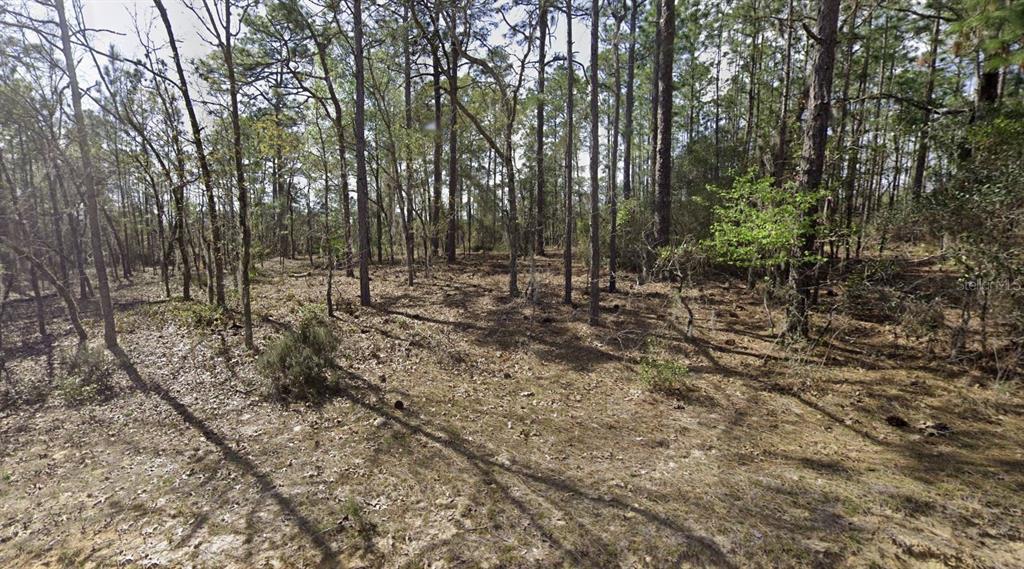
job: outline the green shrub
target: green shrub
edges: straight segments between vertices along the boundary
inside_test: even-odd
[[[226,317],[223,309],[215,305],[197,301],[182,301],[171,303],[168,309],[170,316],[184,326],[196,329],[204,329],[221,328],[225,325]]]
[[[653,250],[651,244],[654,233],[654,216],[649,207],[638,197],[633,197],[627,200],[621,200],[617,207],[617,226],[618,262],[620,270],[628,270],[645,273],[651,268],[647,266]]]
[[[85,344],[76,348],[63,353],[61,357],[61,365],[65,371],[65,375],[60,382],[57,388],[58,395],[67,403],[77,405],[99,400],[106,398],[113,392],[110,380],[114,369],[112,360],[102,348],[91,348]]]
[[[721,261],[745,267],[768,267],[779,266],[790,260],[805,226],[800,214],[820,198],[820,194],[798,193],[793,187],[776,188],[771,177],[758,178],[753,171],[733,181],[732,187],[709,186],[711,193],[719,198],[720,204],[713,208],[714,222],[711,228],[711,236],[706,242],[708,249]]]
[[[328,387],[327,371],[332,365],[336,339],[329,323],[322,316],[306,314],[303,318],[297,330],[288,332],[271,343],[259,359],[259,365],[268,380],[268,393],[271,397],[280,399],[311,400],[321,397],[327,393]]]
[[[655,393],[668,394],[676,393],[682,389],[683,380],[690,373],[687,367],[674,361],[660,360],[646,356],[640,363],[639,375],[640,381],[647,389]]]

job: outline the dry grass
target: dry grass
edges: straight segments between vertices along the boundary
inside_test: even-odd
[[[110,380],[119,386],[114,400],[69,408],[56,397],[9,407],[0,414],[0,566],[192,566],[583,567],[1013,567],[1024,566],[1021,500],[1024,495],[1024,403],[1016,386],[979,387],[979,377],[928,354],[919,342],[893,340],[892,326],[837,315],[824,340],[812,346],[784,347],[770,334],[759,296],[730,281],[705,282],[694,294],[695,329],[687,338],[666,284],[648,284],[603,297],[604,324],[591,329],[584,309],[561,305],[557,259],[540,261],[541,306],[507,298],[503,261],[496,257],[476,257],[405,287],[401,267],[374,267],[375,306],[365,309],[345,299],[333,323],[339,342],[334,373],[343,389],[324,402],[282,405],[260,398],[263,380],[228,317],[208,318],[178,301],[157,303],[159,287],[147,280],[118,292],[126,307],[119,318],[126,363]],[[258,346],[296,325],[302,309],[323,301],[324,277],[296,262],[273,261],[254,290]],[[8,365],[17,382],[48,381],[47,351],[28,351]],[[651,391],[640,378],[652,361],[686,372],[670,390]],[[945,423],[954,429],[948,436],[926,436],[921,423]],[[357,282],[342,278],[338,299],[357,298]],[[908,429],[891,428],[884,419],[895,414],[907,419]]]

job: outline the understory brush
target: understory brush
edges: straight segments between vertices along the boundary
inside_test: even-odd
[[[271,343],[260,357],[258,363],[267,380],[267,395],[272,398],[282,400],[314,400],[322,397],[328,393],[330,386],[328,372],[333,363],[333,356],[336,344],[336,337],[328,321],[321,316],[309,314],[304,316],[296,330],[286,332]]]
[[[61,354],[60,361],[65,373],[56,387],[57,394],[67,403],[71,405],[80,405],[107,398],[112,394],[113,388],[110,381],[114,368],[113,361],[103,348],[90,348],[86,343]]]

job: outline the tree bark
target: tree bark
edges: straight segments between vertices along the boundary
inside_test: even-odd
[[[573,122],[574,80],[572,26],[573,14],[573,0],[566,0],[567,34],[566,64],[567,74],[566,121],[565,135],[566,139],[565,170],[565,226],[563,251],[564,271],[564,288],[563,303],[572,304],[572,252],[573,230],[573,201],[572,197],[573,187],[574,129]]]
[[[434,122],[432,174],[433,172],[433,201],[430,213],[430,244],[432,257],[438,257],[440,242],[438,232],[440,227],[442,198],[442,164],[443,142],[441,96],[441,66],[438,46],[435,41],[431,45],[432,53],[432,78]]]
[[[598,106],[599,31],[600,15],[599,0],[591,0],[590,51],[590,110],[590,138],[589,159],[590,181],[590,264],[589,301],[589,323],[594,326],[599,322],[600,310],[599,300],[600,290],[599,282],[601,261],[600,252],[599,172],[599,141]]]
[[[450,54],[451,62],[448,69],[448,75],[450,106],[450,118],[448,127],[449,135],[449,154],[448,158],[449,178],[449,192],[448,221],[446,237],[446,258],[449,263],[456,261],[456,245],[459,226],[459,214],[458,210],[461,199],[460,193],[457,149],[458,145],[457,119],[458,113],[458,90],[459,42],[457,36],[457,16],[453,11],[451,18],[451,37]]]
[[[929,57],[929,67],[923,102],[924,104],[921,130],[918,139],[918,145],[915,156],[915,163],[911,189],[912,197],[915,201],[919,199],[923,191],[924,176],[929,150],[929,137],[932,101],[934,91],[941,19],[936,16],[933,24]]]
[[[365,93],[363,39],[362,0],[353,0],[355,80],[356,84],[355,116],[354,123],[357,169],[357,221],[360,293],[360,302],[362,306],[369,306],[371,302],[368,271],[369,253],[368,189],[366,159],[365,118]]]
[[[223,54],[226,66],[229,88],[233,157],[238,195],[238,217],[241,235],[241,246],[239,271],[240,275],[244,341],[246,348],[254,351],[250,290],[251,232],[248,218],[249,196],[246,184],[243,160],[238,98],[239,90],[234,66],[231,24],[231,0],[224,0],[224,33]]]
[[[624,142],[623,171],[623,199],[628,200],[633,196],[633,162],[634,114],[635,96],[634,92],[635,72],[636,33],[638,6],[638,0],[631,0],[629,30],[630,40],[627,59],[626,84],[625,119],[623,132]]]
[[[840,0],[821,0],[816,26],[817,46],[808,98],[808,116],[803,138],[801,166],[798,182],[798,191],[808,194],[816,193],[821,183],[823,173],[829,121],[831,113],[831,101]],[[809,330],[808,313],[814,281],[815,263],[810,257],[815,252],[819,205],[816,200],[801,213],[804,224],[801,237],[790,265],[790,280],[795,289],[794,299],[789,311],[786,330],[789,335],[807,337]]]
[[[406,249],[406,258],[408,285],[413,286],[415,278],[414,259],[415,249],[413,231],[413,202],[411,184],[412,186],[412,160],[407,144],[405,149],[405,177],[404,182],[405,206],[402,212],[403,227]],[[407,29],[403,33],[404,111],[405,127],[406,133],[412,133],[411,55]],[[408,5],[404,5],[404,20],[409,21]]]
[[[618,153],[620,129],[621,77],[619,45],[621,25],[625,15],[624,11],[615,15],[615,26],[613,44],[614,70],[614,88],[613,96],[614,104],[612,131],[610,150],[609,181],[610,220],[609,257],[609,278],[608,291],[612,293],[616,292],[617,284],[617,259],[618,255],[617,246],[618,231],[617,220],[617,197]],[[623,1],[623,11],[626,5]]]
[[[772,176],[775,186],[781,188],[784,182],[788,152],[789,102],[791,96],[792,56],[792,51],[794,31],[793,8],[793,0],[788,0],[786,27],[786,43],[783,68],[783,83],[780,104],[776,145],[772,168]]]
[[[547,24],[548,17],[546,0],[539,0],[539,47],[537,88],[538,92],[538,99],[536,117],[536,190],[535,205],[536,217],[533,228],[534,240],[534,250],[537,255],[544,256],[545,244],[544,228],[545,222],[545,190],[544,149],[545,83],[546,47],[548,31]]]
[[[657,69],[658,83],[658,94],[657,133],[655,177],[656,194],[655,205],[656,226],[654,247],[668,246],[671,229],[672,113],[674,45],[675,29],[675,9],[674,0],[659,0],[661,4],[661,18],[659,24],[658,65]]]

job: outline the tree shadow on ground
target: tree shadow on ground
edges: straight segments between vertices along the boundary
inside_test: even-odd
[[[291,521],[296,528],[319,552],[321,564],[326,566],[339,564],[338,554],[325,539],[319,529],[298,507],[291,499],[282,493],[270,475],[261,469],[259,465],[233,447],[219,434],[198,417],[184,404],[161,385],[146,380],[137,369],[128,354],[119,346],[112,350],[121,368],[128,376],[134,387],[144,392],[154,394],[165,403],[191,428],[198,432],[206,441],[215,446],[225,460],[252,480],[259,488],[262,494],[270,497],[285,517]]]
[[[471,442],[460,434],[427,418],[413,410],[396,411],[387,403],[380,388],[354,371],[341,369],[347,388],[342,389],[340,396],[381,418],[392,422],[411,434],[444,448],[465,460],[486,487],[491,489],[523,516],[540,537],[552,545],[566,563],[583,566],[607,566],[619,560],[613,546],[604,542],[599,533],[587,529],[581,522],[578,526],[586,533],[587,544],[574,547],[543,521],[542,517],[519,496],[514,488],[500,479],[499,475],[510,477],[528,488],[532,484],[551,497],[571,503],[581,503],[639,518],[670,534],[679,543],[681,550],[677,563],[698,563],[702,566],[719,567],[736,567],[714,540],[698,533],[685,523],[617,497],[589,490],[539,466],[526,464],[513,459],[499,459],[487,448]],[[567,511],[566,516],[572,518],[575,512]]]

